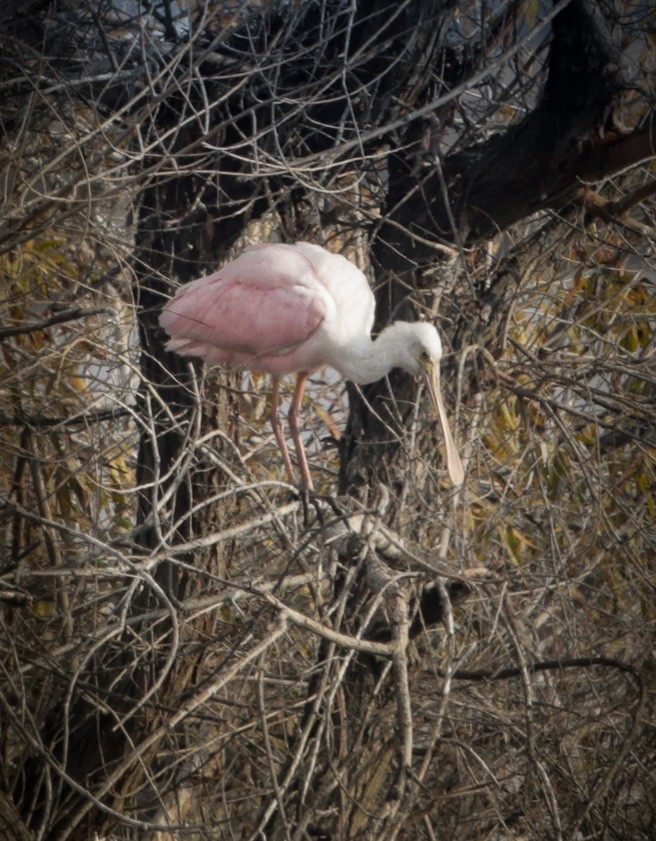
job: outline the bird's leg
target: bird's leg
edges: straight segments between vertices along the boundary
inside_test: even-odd
[[[313,484],[305,451],[301,435],[299,421],[299,414],[305,387],[308,377],[308,372],[299,373],[288,416],[289,423],[292,437],[296,450],[298,466],[301,474],[301,482],[302,486],[305,491],[313,491]]]
[[[273,377],[273,385],[271,397],[270,412],[270,420],[275,438],[282,455],[285,468],[289,479],[292,483],[296,484],[296,475],[291,460],[285,439],[280,418],[279,409],[279,393],[280,379],[277,377]]]

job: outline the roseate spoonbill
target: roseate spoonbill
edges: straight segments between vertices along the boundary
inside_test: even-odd
[[[167,350],[236,368],[264,371],[273,375],[270,421],[289,476],[295,482],[295,473],[286,444],[279,415],[279,377],[296,372],[298,376],[288,417],[303,488],[312,491],[313,485],[299,427],[299,412],[308,373],[329,364],[344,377],[360,385],[376,381],[398,366],[414,376],[424,375],[433,405],[443,428],[449,477],[456,485],[463,482],[464,472],[450,431],[440,388],[441,342],[436,327],[424,322],[411,323],[398,321],[385,328],[374,341],[370,336],[374,321],[375,299],[364,274],[350,261],[315,244],[300,242],[293,244],[261,244],[250,247],[237,258],[212,274],[182,286],[164,308],[159,322],[169,335]]]

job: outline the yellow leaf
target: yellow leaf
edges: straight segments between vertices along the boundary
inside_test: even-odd
[[[323,422],[328,429],[333,438],[338,441],[341,436],[341,432],[339,428],[336,424],[331,414],[326,409],[319,405],[315,405],[315,412],[317,415]]]
[[[33,601],[32,606],[33,613],[38,616],[43,618],[47,618],[52,616],[54,612],[54,603],[52,600],[42,599],[37,599]]]
[[[525,8],[525,19],[527,24],[531,29],[536,24],[539,12],[539,4],[538,0],[529,0]]]

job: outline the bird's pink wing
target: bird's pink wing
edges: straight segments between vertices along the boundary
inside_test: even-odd
[[[183,287],[166,306],[159,320],[171,337],[167,347],[180,353],[199,356],[213,362],[230,362],[233,357],[247,355],[258,357],[289,353],[309,339],[322,323],[326,309],[325,294],[315,278],[312,268],[302,256],[275,246],[266,246],[247,250],[237,259],[214,274],[192,282]]]

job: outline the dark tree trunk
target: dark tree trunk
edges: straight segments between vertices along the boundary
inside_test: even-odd
[[[395,318],[415,318],[409,292],[420,300],[428,284],[436,281],[426,270],[442,260],[439,249],[444,245],[471,248],[538,211],[549,208],[564,211],[582,191],[581,182],[590,174],[591,162],[606,154],[604,137],[610,106],[623,84],[603,21],[599,21],[595,4],[575,0],[556,16],[553,23],[546,85],[537,106],[515,126],[495,134],[485,142],[431,163],[430,155],[390,156],[390,179],[387,206],[370,250],[379,286],[377,322],[379,329]],[[398,428],[398,413],[388,410],[390,386],[382,380],[361,390],[349,390],[351,413],[342,445],[341,490],[345,492],[377,478],[388,485],[400,471],[392,465],[399,448],[389,429]],[[444,325],[439,325],[453,350],[471,344],[494,346],[494,338],[508,315],[503,300],[514,284],[513,272],[499,266],[493,284],[484,283],[464,314],[458,314],[457,304],[443,300]],[[390,373],[391,390],[408,418],[416,393],[415,384],[399,371]],[[414,133],[429,135],[436,130],[434,121],[427,119],[423,132],[414,127]],[[442,282],[450,277],[447,265],[442,271]],[[444,380],[448,383],[451,369],[447,361]],[[514,256],[509,254],[506,264],[512,268]],[[495,308],[490,318],[490,300]]]

